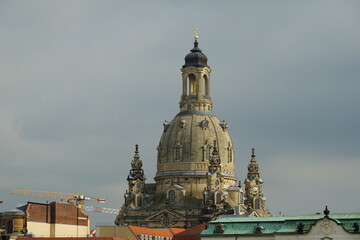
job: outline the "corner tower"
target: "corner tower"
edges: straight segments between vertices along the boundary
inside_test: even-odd
[[[241,199],[242,190],[237,185],[237,179],[235,175],[235,159],[233,145],[228,129],[227,123],[218,119],[212,112],[212,102],[210,94],[210,76],[211,70],[207,63],[207,58],[199,47],[197,32],[195,32],[195,39],[194,46],[185,57],[185,63],[182,67],[181,72],[182,87],[179,105],[180,111],[171,122],[163,122],[163,132],[157,148],[157,170],[154,184],[145,184],[142,195],[144,200],[143,205],[125,204],[120,215],[116,219],[117,224],[137,225],[151,227],[177,227],[188,228],[211,220],[220,214],[233,214],[235,207],[239,208],[243,203]]]
[[[245,191],[246,197],[245,204],[247,208],[246,214],[250,216],[263,217],[271,216],[270,211],[266,207],[265,202],[266,204],[266,199],[263,193],[262,188],[263,181],[260,177],[259,168],[257,161],[255,157],[255,149],[253,148],[250,162],[248,165],[248,173],[244,183],[245,185]]]

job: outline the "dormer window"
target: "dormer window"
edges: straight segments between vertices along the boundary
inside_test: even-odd
[[[262,233],[264,229],[264,228],[258,225],[253,228],[253,233],[256,234],[262,234]]]
[[[216,226],[215,224],[214,233],[223,233],[224,232],[223,225],[221,224],[217,224]]]

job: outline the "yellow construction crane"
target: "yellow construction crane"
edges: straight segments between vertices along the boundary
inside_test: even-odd
[[[91,198],[81,194],[62,193],[58,192],[38,191],[28,190],[14,190],[10,193],[12,194],[23,195],[34,196],[43,197],[54,198],[65,199],[69,201],[75,201],[76,205],[83,210],[85,201],[95,201],[101,203],[105,203],[106,200],[102,198]]]
[[[123,210],[119,209],[107,208],[91,206],[84,206],[84,210],[86,211],[102,213],[113,214],[117,215]]]

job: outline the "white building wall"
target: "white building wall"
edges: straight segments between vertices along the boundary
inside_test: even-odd
[[[31,234],[33,234],[34,237],[51,237],[51,228],[49,223],[37,222],[29,222],[28,220],[27,225],[28,233]]]
[[[74,225],[66,224],[52,224],[40,222],[33,222],[29,221],[31,222],[27,222],[28,233],[30,233],[34,234],[34,237],[88,237],[90,233],[90,228],[89,221],[87,226]]]
[[[52,227],[51,237],[88,237],[90,233],[90,230],[89,225],[87,226],[74,225],[64,224],[52,224],[51,223]]]

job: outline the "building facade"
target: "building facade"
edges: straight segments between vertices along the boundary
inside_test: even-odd
[[[12,239],[19,237],[31,236],[32,237],[87,237],[90,233],[90,217],[84,213],[72,202],[61,202],[41,203],[29,202],[16,210],[2,213],[0,213],[0,226],[3,230],[1,234],[3,240]]]
[[[223,218],[210,222],[209,226],[200,235],[202,240],[228,239],[227,240],[237,239],[260,240],[316,240],[350,240],[360,239],[359,227],[360,221],[360,213],[334,214],[330,214],[326,207],[324,214],[314,214],[291,217],[265,217],[261,218],[243,217]]]
[[[248,198],[241,187],[235,174],[235,158],[233,142],[230,136],[227,123],[221,120],[213,114],[213,104],[210,93],[211,70],[207,63],[207,58],[199,47],[196,34],[194,45],[190,53],[185,56],[185,63],[182,67],[182,87],[179,105],[180,111],[171,122],[164,121],[163,126],[163,132],[157,150],[157,170],[154,183],[147,183],[142,166],[138,146],[136,145],[134,158],[131,163],[131,169],[127,179],[128,183],[128,189],[124,196],[125,202],[121,212],[114,222],[118,225],[132,225],[157,228],[162,227],[175,227],[188,228],[214,219],[221,214],[244,214],[252,210],[253,206],[261,206],[257,212],[252,215],[265,216],[271,214],[265,207],[265,199],[261,192],[261,180],[256,172],[246,179],[245,186],[250,185],[252,190]]]

